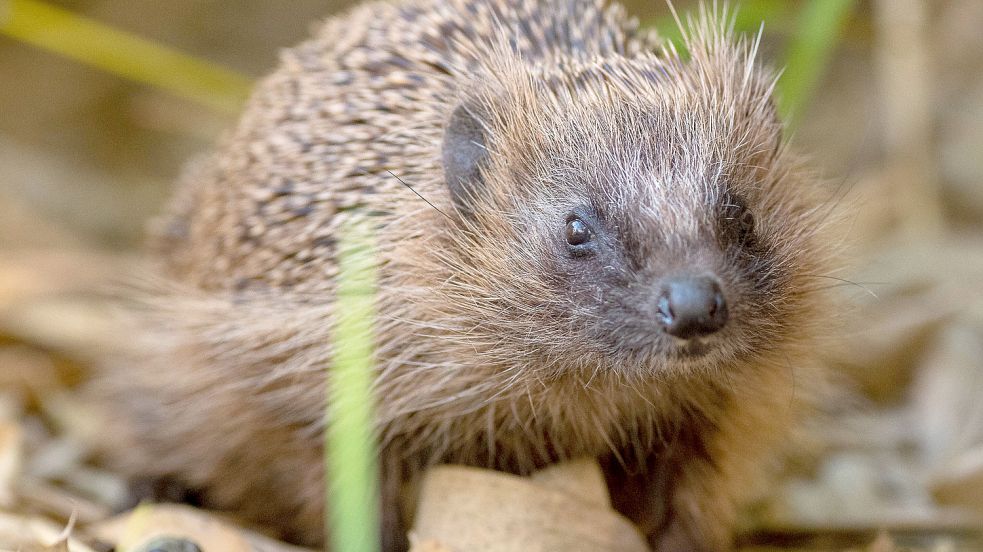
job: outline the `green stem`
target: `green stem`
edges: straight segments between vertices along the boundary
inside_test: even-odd
[[[235,114],[240,110],[252,87],[252,80],[233,71],[179,52],[38,0],[0,0],[0,33],[125,78],[153,86],[229,114]]]
[[[374,254],[370,233],[365,223],[351,223],[346,226],[341,236],[335,330],[333,337],[333,365],[328,373],[325,443],[325,459],[327,502],[326,528],[333,550],[352,552],[376,552],[380,549],[378,465],[374,433],[373,400],[374,363],[373,340],[374,301],[376,285]]]
[[[784,73],[778,83],[779,109],[790,126],[794,126],[811,97],[827,67],[855,4],[855,0],[814,0],[809,2],[799,16],[796,33],[786,52]]]

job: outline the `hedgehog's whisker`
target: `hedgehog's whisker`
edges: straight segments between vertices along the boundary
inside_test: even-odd
[[[794,407],[796,398],[797,388],[796,372],[793,367],[791,359],[786,352],[784,355],[786,369],[790,379],[791,388],[788,407],[791,411]]]
[[[390,170],[385,171],[393,177],[404,186],[414,193],[418,197],[425,202],[439,213],[449,220],[454,220],[443,211],[430,201],[423,196],[415,189],[397,175]]]
[[[876,293],[867,287],[869,285],[887,285],[887,282],[870,282],[862,283],[843,278],[827,275],[803,274],[804,277],[828,279],[838,282],[840,284],[821,289],[828,289],[845,285],[854,286],[861,289],[875,299],[879,299]]]

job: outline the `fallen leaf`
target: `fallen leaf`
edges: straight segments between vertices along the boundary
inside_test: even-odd
[[[31,516],[21,516],[7,513],[0,511],[0,543],[19,552],[94,552],[91,548],[71,536],[74,526],[74,521],[70,520],[67,525],[60,525],[48,520]]]
[[[917,436],[928,467],[932,471],[965,452],[983,444],[983,403],[979,400],[983,391],[983,330],[965,322],[952,323],[938,336],[919,366],[916,381],[912,388],[913,394],[912,401],[915,414]]]
[[[867,549],[868,552],[897,552],[897,548],[893,540],[887,532],[882,531],[874,541]]]
[[[114,544],[120,549],[129,550],[142,545],[155,538],[162,537],[172,537],[186,539],[198,545],[203,552],[312,552],[307,549],[282,543],[250,531],[236,527],[229,521],[206,511],[175,504],[144,504],[129,512],[89,527],[90,532],[101,540]]]
[[[547,483],[491,470],[461,466],[445,465],[432,468],[424,476],[412,532],[420,542],[433,541],[453,550],[467,551],[556,550],[593,552],[612,551],[647,551],[649,547],[635,526],[628,520],[606,505],[599,505],[596,496],[586,501],[581,497],[582,486],[576,485],[577,491],[571,493],[568,485],[553,485],[556,473],[547,477]],[[584,470],[573,469],[570,473],[583,475]]]
[[[983,444],[976,448],[965,452],[957,456],[938,470],[931,482],[931,490],[935,499],[945,505],[960,506],[976,510],[983,515]]]
[[[0,420],[0,506],[11,507],[14,501],[14,488],[16,480],[21,472],[23,452],[23,442],[21,428],[13,423]]]

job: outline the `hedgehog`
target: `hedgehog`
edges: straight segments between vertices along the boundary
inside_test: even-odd
[[[126,329],[132,356],[108,370],[99,383],[118,415],[108,453],[115,465],[136,477],[176,482],[206,504],[277,529],[286,540],[314,546],[323,544],[324,371],[331,366],[339,232],[351,220],[363,218],[373,223],[379,283],[374,330],[376,415],[386,550],[406,547],[399,493],[433,464],[457,463],[523,474],[566,459],[592,457],[602,465],[615,507],[639,526],[654,550],[728,551],[739,507],[752,497],[808,405],[803,390],[820,379],[815,347],[833,309],[815,279],[831,267],[829,194],[787,145],[773,98],[776,75],[756,62],[757,40],[736,35],[726,9],[704,8],[681,24],[683,49],[640,27],[621,7],[601,0],[400,0],[365,4],[324,23],[313,38],[281,54],[278,68],[258,85],[237,125],[209,155],[188,168],[148,247],[157,277]]]

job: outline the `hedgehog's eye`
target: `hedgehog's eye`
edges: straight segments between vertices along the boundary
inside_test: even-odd
[[[588,207],[582,206],[569,212],[565,220],[564,235],[567,246],[567,252],[573,257],[584,257],[597,253],[600,242],[598,236],[596,221],[592,211]]]
[[[751,244],[755,238],[755,218],[743,200],[736,196],[730,196],[723,205],[722,222],[723,237],[728,243],[743,246]]]
[[[580,218],[576,216],[571,216],[568,220],[566,224],[565,232],[567,243],[572,246],[581,246],[587,244],[592,238],[592,232],[586,223]]]

